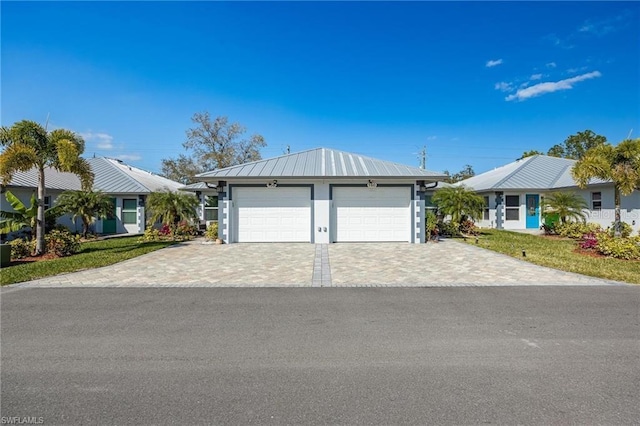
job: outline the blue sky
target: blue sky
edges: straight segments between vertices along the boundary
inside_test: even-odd
[[[101,155],[118,158],[145,169],[159,173],[162,159],[184,153],[182,145],[193,113],[208,110],[212,116],[224,115],[266,138],[265,158],[282,154],[289,145],[292,152],[324,146],[415,166],[419,165],[418,152],[426,145],[428,170],[457,172],[468,163],[479,173],[517,159],[526,149],[546,150],[578,131],[590,129],[616,143],[629,135],[640,138],[640,3],[636,2],[281,2],[42,2],[1,2],[1,124],[6,126],[24,118],[44,123],[49,115],[49,126],[70,129],[86,137],[86,156]]]

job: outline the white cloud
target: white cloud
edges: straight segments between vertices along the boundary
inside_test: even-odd
[[[562,90],[572,89],[575,83],[594,78],[600,77],[601,73],[597,70],[592,72],[555,82],[549,82],[541,83],[519,90],[514,94],[510,95],[505,98],[506,101],[519,100],[526,100],[526,99],[542,95],[546,93],[551,93]]]
[[[585,21],[582,26],[578,29],[577,33],[590,34],[597,36],[603,36],[607,34],[622,30],[627,28],[630,22],[631,12],[627,11],[622,14],[604,19],[599,21],[593,22],[589,20]]]
[[[503,63],[503,61],[502,59],[498,59],[496,60],[491,60],[487,61],[486,66],[487,67],[494,67]]]
[[[80,133],[80,136],[86,141],[90,141],[96,144],[96,148],[103,150],[111,150],[114,148],[113,141],[113,137],[106,133],[97,133],[88,132],[84,133]]]
[[[437,136],[433,135],[432,136],[428,136],[426,139],[430,141],[438,139],[437,138]]]
[[[509,92],[514,90],[512,83],[504,82],[500,82],[495,84],[495,89],[498,90],[505,92]]]
[[[531,74],[530,80],[535,81],[533,80],[538,80],[542,79],[543,75],[541,74],[533,74],[532,76]]]
[[[116,156],[120,159],[124,161],[138,161],[142,159],[143,158],[139,155],[135,154],[128,155],[130,154],[124,154]]]
[[[556,66],[557,66],[555,62],[550,62],[546,64],[546,67],[549,68],[556,68]]]

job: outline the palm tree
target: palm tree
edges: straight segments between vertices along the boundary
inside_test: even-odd
[[[45,224],[44,204],[45,192],[45,167],[52,167],[59,171],[74,173],[79,176],[83,189],[88,189],[92,186],[94,176],[88,162],[80,156],[84,151],[84,140],[73,132],[63,129],[57,129],[49,132],[38,123],[27,120],[23,120],[8,127],[0,127],[0,143],[4,149],[0,156],[0,176],[3,184],[8,184],[16,171],[27,171],[35,167],[38,173],[36,235],[36,254],[41,254],[45,252],[44,228]]]
[[[113,209],[113,205],[110,197],[101,192],[85,191],[64,191],[56,200],[56,207],[62,213],[73,214],[73,222],[79,217],[83,223],[83,237],[87,238],[90,224],[94,222],[97,217],[104,219],[110,215]]]
[[[482,217],[484,206],[484,199],[463,185],[458,186],[445,187],[436,191],[431,201],[438,206],[439,211],[446,215],[450,215],[452,224],[459,225],[465,215],[474,220],[478,219]]]
[[[543,215],[557,214],[563,224],[570,218],[586,222],[586,215],[583,210],[588,208],[588,204],[583,198],[572,192],[554,192],[545,197],[542,206]]]
[[[198,220],[196,209],[198,205],[198,199],[194,196],[190,194],[177,192],[172,192],[168,190],[153,192],[148,195],[146,203],[146,207],[149,214],[149,223],[152,224],[159,220],[173,229],[176,227],[179,222],[184,221]]]
[[[613,182],[614,186],[615,220],[614,228],[616,237],[621,235],[620,206],[620,195],[630,195],[634,190],[640,189],[640,139],[631,140],[627,139],[615,146],[605,144],[589,149],[585,154],[574,166],[571,171],[573,177],[581,188],[585,188],[591,179],[596,178]]]

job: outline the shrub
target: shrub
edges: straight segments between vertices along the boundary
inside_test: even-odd
[[[477,235],[478,233],[478,228],[472,220],[467,219],[460,223],[459,228],[459,232],[464,234],[471,235]]]
[[[555,228],[555,232],[560,236],[574,239],[581,239],[585,234],[594,233],[601,231],[601,225],[594,223],[570,222],[556,224]]]
[[[218,231],[218,223],[216,222],[212,222],[207,228],[205,232],[205,238],[210,241],[213,241],[219,238]]]
[[[597,250],[602,254],[616,258],[630,260],[640,260],[640,237],[613,237],[607,232],[600,232],[597,236]]]
[[[19,259],[30,256],[34,250],[35,246],[35,241],[33,240],[30,241],[22,238],[18,238],[13,240],[8,243],[11,247],[11,259]]]
[[[432,211],[428,210],[425,215],[426,226],[426,230],[427,240],[437,232],[437,218],[436,214]]]
[[[625,238],[630,236],[633,231],[632,226],[629,224],[625,222],[620,222],[621,228],[620,226],[621,237]],[[607,232],[612,236],[616,235],[615,234],[615,222],[612,222],[611,226],[607,227]]]
[[[164,223],[160,229],[158,230],[158,234],[161,236],[171,236],[173,233],[171,228],[169,224]]]
[[[442,221],[439,221],[437,227],[440,235],[451,236],[455,236],[459,235],[459,225],[456,224],[450,221],[446,222]]]
[[[62,257],[72,255],[76,253],[80,250],[80,236],[71,234],[68,230],[56,230],[52,230],[52,231],[45,236],[45,241],[47,252],[56,254],[58,256]]]
[[[598,241],[597,236],[599,236],[595,233],[589,233],[584,235],[581,242],[580,243],[580,247],[581,249],[592,250],[597,248]]]
[[[190,239],[197,235],[197,226],[192,225],[185,221],[180,221],[176,227],[174,233],[175,236],[184,239]]]

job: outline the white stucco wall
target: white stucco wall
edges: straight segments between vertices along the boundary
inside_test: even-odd
[[[568,188],[562,191],[574,192],[582,197],[591,208],[591,200],[593,192],[601,192],[602,210],[594,210],[588,209],[584,211],[587,216],[587,222],[597,223],[604,228],[610,227],[615,218],[614,189],[612,185],[600,185],[585,189],[573,188]],[[621,197],[621,220],[629,224],[636,233],[640,231],[640,191],[636,191],[630,195]],[[518,220],[504,220],[505,215],[503,212],[503,229],[514,230],[526,229],[526,194],[539,194],[541,203],[543,198],[556,191],[546,191],[542,192],[530,191],[521,192],[505,191],[503,195],[503,202],[506,202],[506,195],[519,195],[520,199],[519,216]],[[488,228],[497,228],[495,202],[495,193],[491,193],[479,193],[478,195],[485,196],[489,196],[490,203],[489,220],[481,220],[477,222],[477,226]],[[540,216],[540,225],[542,225],[542,219]]]

